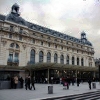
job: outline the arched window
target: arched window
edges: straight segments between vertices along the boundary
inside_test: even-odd
[[[30,53],[30,63],[33,64],[35,63],[35,50],[33,48]]]
[[[60,57],[60,63],[63,64],[64,64],[64,56],[62,54]]]
[[[49,51],[47,54],[47,62],[51,62],[51,53]]]
[[[72,65],[74,65],[74,57],[72,57]]]
[[[69,56],[67,54],[66,60],[66,64],[69,64]]]
[[[84,66],[84,59],[82,57],[81,62],[81,66]]]
[[[43,52],[41,50],[39,53],[39,62],[43,62]]]
[[[79,65],[79,58],[77,58],[77,65]]]
[[[57,63],[58,59],[58,57],[56,53],[54,55],[54,63]]]
[[[14,48],[14,43],[12,43],[11,42],[10,47]]]
[[[14,43],[11,43],[10,46],[11,48],[15,48],[18,49],[19,47],[19,45]]]
[[[10,65],[17,65],[18,67],[19,61],[19,52],[15,50],[13,50],[13,53],[11,49],[11,52],[9,49],[9,54],[7,64]],[[11,43],[9,47],[13,49],[17,49],[19,48],[19,45],[16,43]]]

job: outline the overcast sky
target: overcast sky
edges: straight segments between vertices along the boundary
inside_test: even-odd
[[[20,9],[21,17],[30,22],[47,27],[51,29],[56,30],[63,33],[67,34],[71,36],[73,36],[77,38],[80,38],[80,33],[85,30],[87,38],[93,45],[95,52],[94,58],[100,58],[100,0],[0,0],[0,14],[2,14],[7,15],[11,10],[11,6],[15,3],[17,3],[20,7]]]

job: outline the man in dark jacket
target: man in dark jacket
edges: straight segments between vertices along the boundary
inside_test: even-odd
[[[91,89],[91,79],[88,79],[89,89]]]
[[[31,90],[33,87],[35,91],[35,85],[34,78],[31,78],[31,83],[32,85]]]

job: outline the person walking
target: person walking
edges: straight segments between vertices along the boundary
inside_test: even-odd
[[[17,88],[18,80],[17,74],[14,78],[14,86],[15,90]]]
[[[18,80],[20,81],[21,88],[23,88],[23,83],[24,81],[22,77]]]
[[[25,81],[25,88],[27,91],[28,83],[28,76],[26,76]]]
[[[31,78],[31,85],[32,83],[31,91],[33,87],[34,91],[35,89],[35,83],[34,78],[35,77]]]
[[[88,79],[89,88],[91,91],[91,79]]]
[[[80,83],[80,79],[78,78],[77,78],[77,85],[78,87]]]

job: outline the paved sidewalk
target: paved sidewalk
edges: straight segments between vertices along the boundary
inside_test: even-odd
[[[22,89],[8,89],[0,90],[0,100],[40,100],[41,98],[56,97],[65,96],[70,95],[83,93],[87,92],[96,91],[99,89],[100,89],[100,85],[97,81],[96,85],[96,89],[91,88],[93,89],[90,90],[88,86],[88,83],[83,83],[82,85],[82,82],[78,88],[76,84],[74,86],[70,85],[69,90],[64,90],[62,85],[58,84],[53,84],[53,94],[48,94],[48,86],[52,84],[35,84],[36,90],[25,90],[24,88]]]

